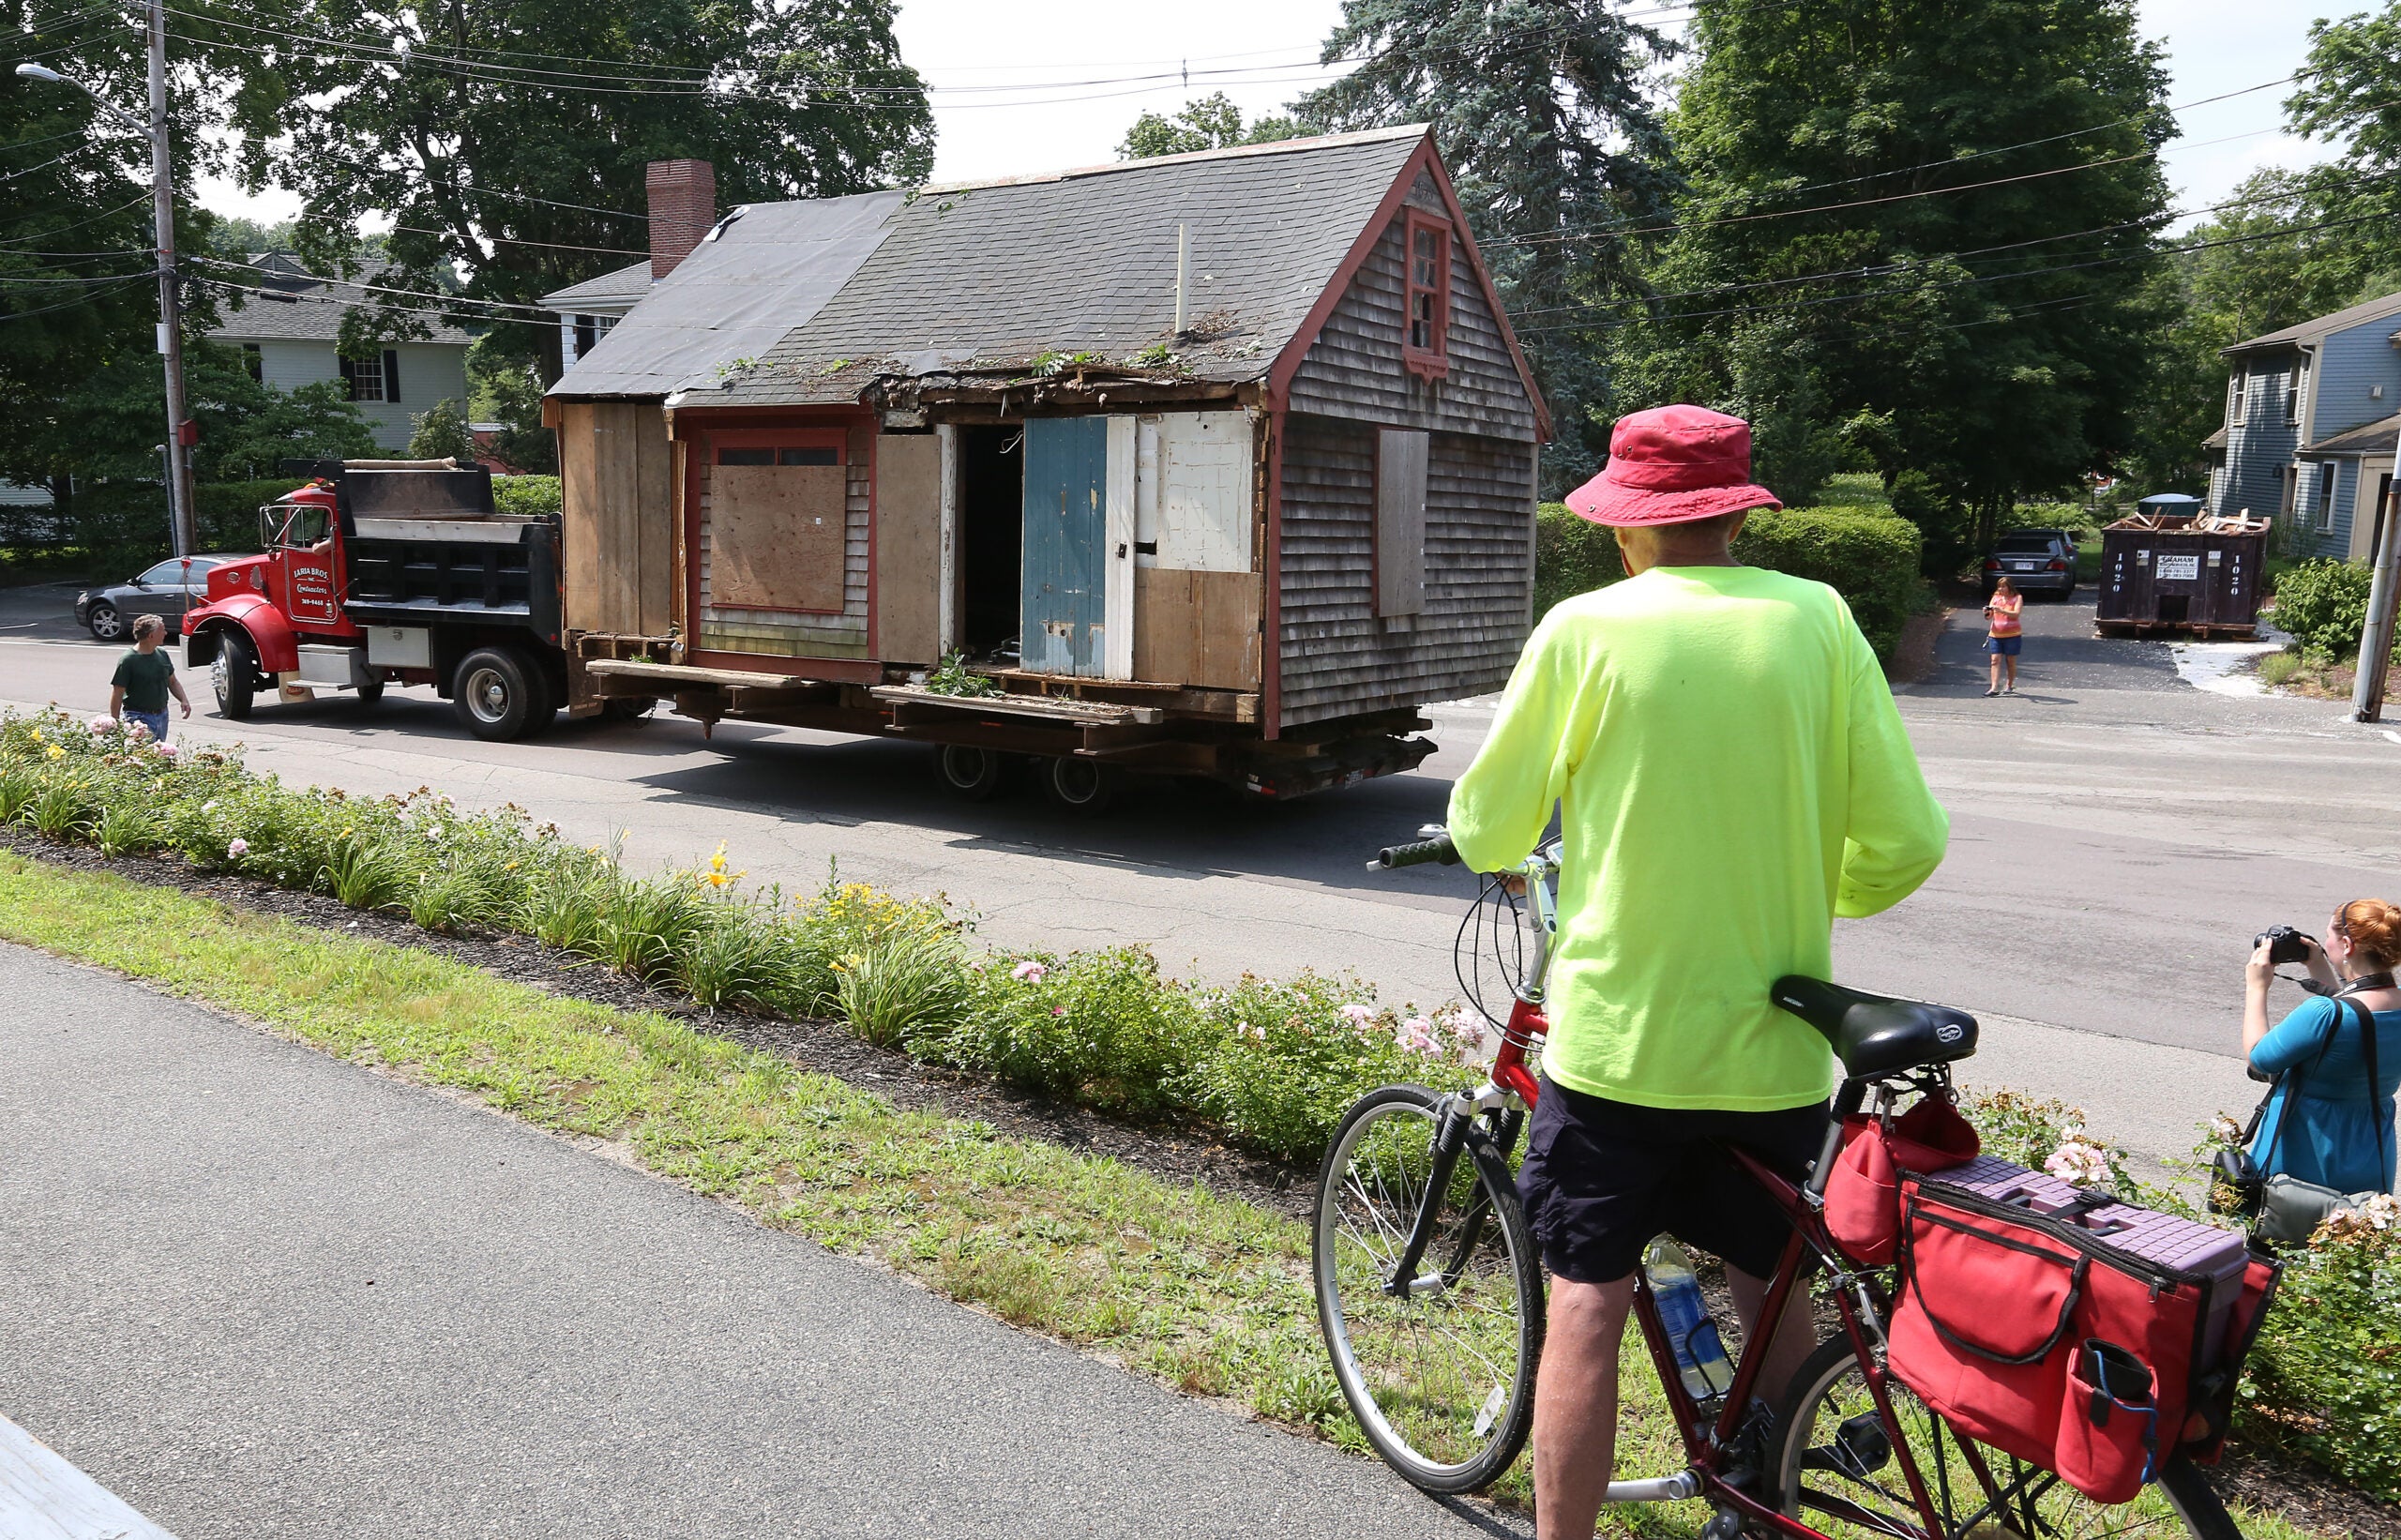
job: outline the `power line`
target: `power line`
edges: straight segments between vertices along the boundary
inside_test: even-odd
[[[0,310],[0,324],[25,319],[83,305],[106,291],[96,289],[77,297],[30,310]],[[119,285],[145,281],[150,275],[134,275],[115,280]]]

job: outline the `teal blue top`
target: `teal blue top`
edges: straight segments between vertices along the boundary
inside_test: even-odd
[[[2355,1011],[2321,996],[2305,1002],[2272,1029],[2250,1052],[2251,1064],[2271,1075],[2299,1067],[2299,1098],[2280,1143],[2276,1140],[2285,1103],[2296,1077],[2289,1077],[2273,1092],[2251,1152],[2263,1175],[2282,1173],[2345,1192],[2391,1191],[2395,1171],[2394,1096],[2401,1084],[2401,1010],[2371,1013],[2377,1029],[2378,1080],[2371,1105],[2363,1044]]]

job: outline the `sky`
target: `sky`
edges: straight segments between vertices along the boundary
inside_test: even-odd
[[[934,87],[937,181],[959,181],[1106,162],[1140,112],[1171,113],[1189,99],[1222,90],[1250,117],[1272,112],[1340,71],[1313,62],[1340,14],[1340,0],[1216,0],[1203,8],[1125,4],[1125,0],[1042,0],[1038,7],[990,4],[990,0],[901,0],[897,25],[902,54]],[[2284,83],[2215,101],[2203,100],[2278,81],[2303,63],[2311,20],[2363,9],[2365,0],[2334,7],[2318,0],[2140,0],[2145,35],[2165,41],[2182,137],[2166,152],[2169,178],[2182,210],[2224,201],[2240,179],[2264,165],[2303,165],[2329,153],[2282,133]],[[203,181],[200,200],[211,208],[272,221],[295,212],[297,200],[278,190],[254,198],[229,184]],[[1687,8],[1658,0],[1627,0],[1647,21],[1670,30]]]

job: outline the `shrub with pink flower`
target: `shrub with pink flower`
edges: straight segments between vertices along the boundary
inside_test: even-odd
[[[177,759],[179,751],[174,744],[161,742],[156,746],[157,752],[162,757],[171,761]]]
[[[1402,1020],[1395,1031],[1396,1041],[1403,1050],[1431,1057],[1442,1057],[1442,1049],[1431,1022],[1422,1017],[1412,1017]]]
[[[230,841],[227,852],[229,859],[238,859],[248,854],[250,848],[246,839],[236,837]]]
[[[2094,1185],[2107,1182],[2110,1176],[2107,1154],[2104,1149],[2082,1139],[2070,1137],[2045,1161],[2045,1169],[2073,1184],[2081,1186]]]
[[[1458,1009],[1442,1019],[1442,1025],[1453,1041],[1464,1051],[1472,1052],[1482,1049],[1486,1036],[1486,1028],[1483,1021],[1465,1009]]]
[[[95,716],[89,718],[86,724],[88,732],[95,736],[102,735],[117,731],[120,725],[115,717],[104,714]]]
[[[1375,1024],[1376,1012],[1365,1004],[1352,1003],[1340,1006],[1338,1014],[1355,1031],[1371,1030]]]
[[[1047,977],[1049,970],[1044,963],[1030,959],[1019,963],[1011,970],[1011,977],[1020,982],[1040,983]]]

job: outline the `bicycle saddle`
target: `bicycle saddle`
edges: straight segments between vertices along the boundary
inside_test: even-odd
[[[1771,993],[1775,1004],[1807,1022],[1827,1038],[1850,1077],[1863,1079],[1969,1057],[1975,1052],[1979,1027],[1974,1018],[1953,1007],[1876,995],[1795,974],[1777,979]]]

